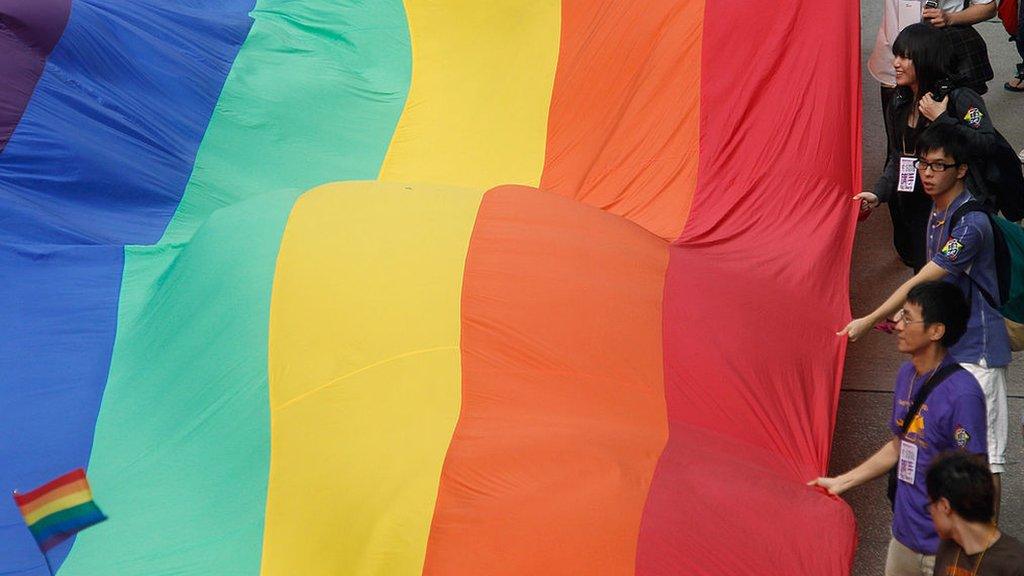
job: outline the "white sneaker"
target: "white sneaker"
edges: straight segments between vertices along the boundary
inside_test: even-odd
[[[1020,150],[1022,151],[1018,154],[1018,157],[1022,164],[1023,162],[1024,164],[1024,150]]]

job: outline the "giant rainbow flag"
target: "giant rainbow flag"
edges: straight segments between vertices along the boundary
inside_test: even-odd
[[[856,535],[848,506],[804,485],[827,467],[845,345],[834,333],[849,319],[847,286],[859,175],[858,6],[848,0],[800,0],[770,4],[739,0],[163,0],[0,0],[0,489],[34,485],[74,467],[88,467],[92,488],[111,519],[51,551],[61,576],[248,575],[842,575],[850,570]],[[46,569],[10,498],[0,504],[0,574],[40,576]]]

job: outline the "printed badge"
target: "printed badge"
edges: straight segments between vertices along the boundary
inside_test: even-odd
[[[963,119],[973,128],[979,128],[983,117],[983,113],[979,109],[975,107],[970,107]]]
[[[916,468],[918,457],[918,448],[915,444],[902,440],[900,447],[900,456],[897,469],[898,473],[897,475],[899,480],[910,484],[915,484]]]
[[[958,448],[965,448],[970,440],[971,436],[967,431],[962,425],[958,425],[954,432],[954,437],[956,444]]]
[[[949,261],[955,261],[962,250],[964,246],[958,239],[950,238],[940,251]]]
[[[917,158],[904,156],[900,158],[900,167],[898,184],[897,189],[900,192],[914,192],[916,181],[918,171],[914,164]]]

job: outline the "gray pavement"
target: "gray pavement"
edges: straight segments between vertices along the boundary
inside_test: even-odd
[[[893,379],[901,358],[891,337],[878,333],[873,334],[849,346],[829,471],[840,474],[871,454],[888,436],[885,425],[891,408]],[[851,307],[855,315],[867,314],[907,277],[909,272],[897,259],[891,245],[891,227],[887,212],[884,207],[859,226],[855,242],[851,278]],[[997,20],[978,25],[978,29],[986,39],[996,77],[984,99],[996,126],[1017,149],[1024,147],[1024,94],[1006,92],[1001,85],[1013,74],[1018,55]],[[858,520],[859,544],[853,572],[855,576],[883,575],[890,520],[883,479],[845,494]],[[884,159],[884,139],[877,82],[868,73],[866,65],[881,17],[882,0],[861,0],[862,20],[863,105],[863,188],[870,189],[880,173]],[[1019,538],[1024,537],[1024,453],[1020,420],[1024,405],[1024,364],[1018,354],[1010,368],[1010,442],[1002,503],[1001,527]]]

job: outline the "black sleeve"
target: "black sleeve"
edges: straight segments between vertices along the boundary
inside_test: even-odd
[[[951,92],[949,106],[946,113],[939,116],[933,123],[938,124],[946,124],[956,126],[958,131],[965,137],[973,153],[981,155],[988,155],[997,142],[996,132],[982,97],[972,90],[964,87]]]
[[[873,192],[881,203],[887,203],[897,188],[899,173],[899,164],[902,151],[896,150],[888,134],[887,135],[887,145],[889,158],[883,169],[882,173],[874,186]],[[890,118],[887,119],[895,132],[895,123],[893,105],[900,96],[895,93],[883,113]]]
[[[888,202],[892,194],[896,190],[899,174],[899,165],[901,154],[896,153],[892,153],[873,189],[873,193],[877,196],[880,202],[884,203]]]

